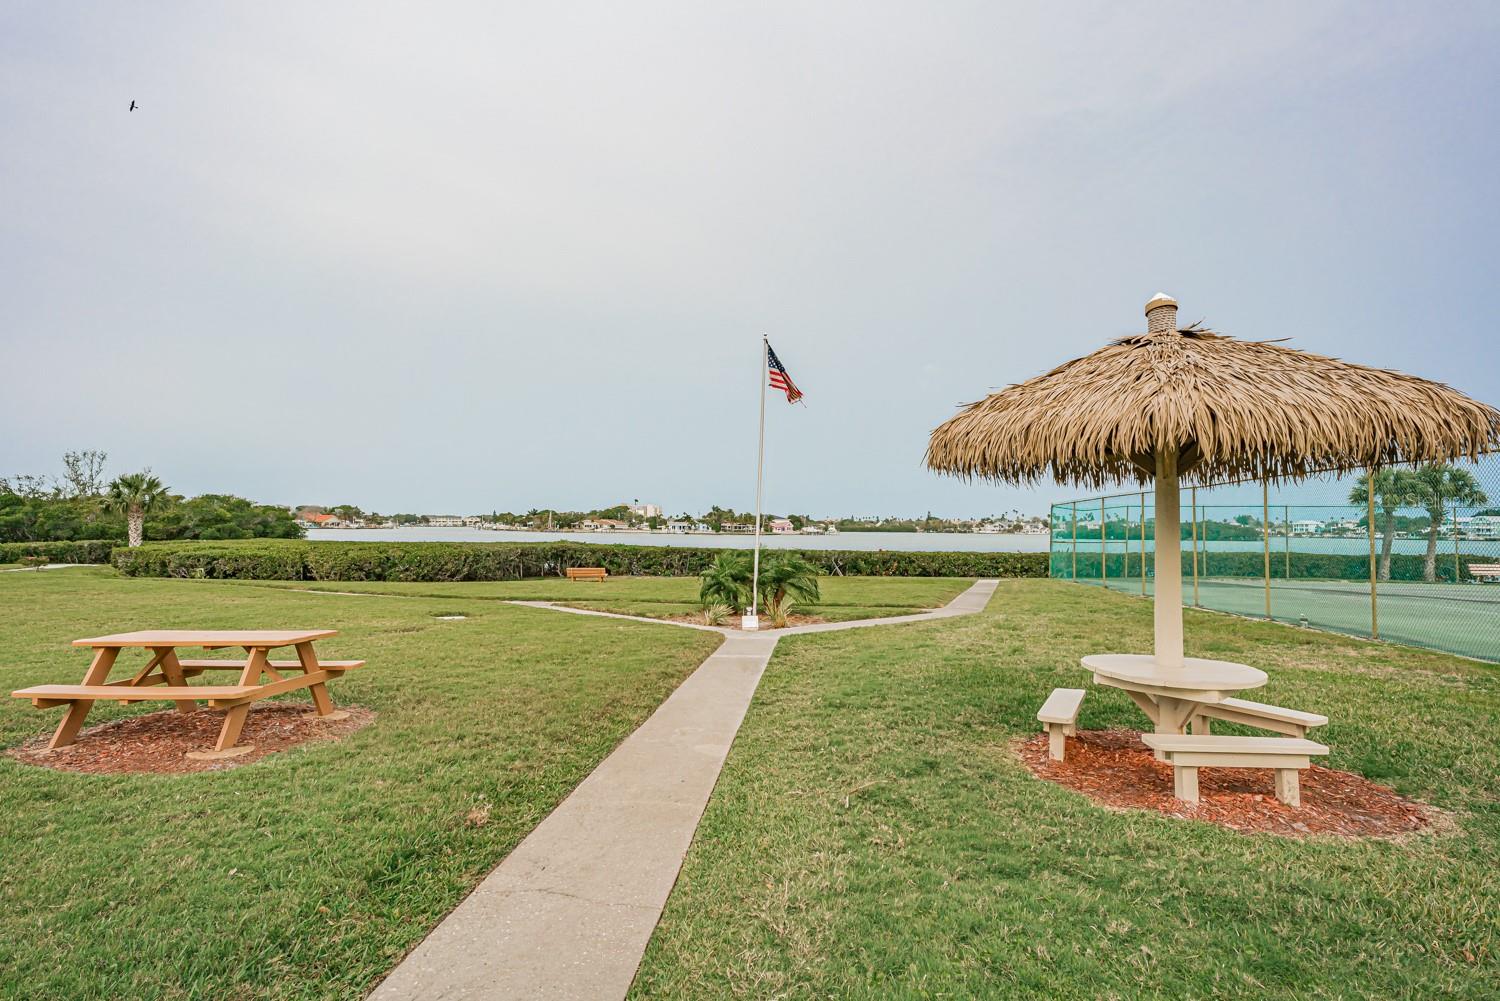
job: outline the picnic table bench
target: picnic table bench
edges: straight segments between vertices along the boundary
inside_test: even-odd
[[[570,567],[565,570],[566,577],[571,580],[590,580],[598,582],[604,581],[608,575],[606,569],[601,567]]]
[[[1310,767],[1310,756],[1329,754],[1328,746],[1304,739],[1281,737],[1271,738],[1257,737],[1181,735],[1154,733],[1142,735],[1142,742],[1165,756],[1165,760],[1174,767],[1174,797],[1189,803],[1199,803],[1198,767],[1266,768],[1275,769],[1275,795],[1278,800],[1290,807],[1300,807],[1299,771]]]
[[[40,685],[12,692],[13,697],[30,699],[36,708],[68,707],[47,747],[54,749],[72,744],[95,701],[172,701],[180,713],[194,712],[199,702],[226,713],[213,751],[189,752],[194,758],[215,758],[247,753],[252,746],[236,744],[252,702],[303,688],[310,690],[316,719],[344,719],[348,714],[335,710],[325,683],[365,664],[360,660],[319,661],[312,643],[338,634],[333,630],[148,630],[75,640],[73,646],[93,648],[94,657],[80,685]],[[108,677],[122,651],[134,648],[149,650],[153,656],[129,678],[109,682]],[[186,647],[210,649],[243,648],[246,659],[180,659],[176,649]],[[186,679],[219,670],[238,672],[236,685],[189,685]],[[297,660],[269,660],[270,650],[294,647]]]
[[[1500,581],[1500,563],[1490,564],[1471,564],[1467,565],[1471,576],[1480,581]]]

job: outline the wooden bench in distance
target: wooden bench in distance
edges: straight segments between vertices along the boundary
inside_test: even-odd
[[[1203,703],[1195,714],[1193,721],[1193,734],[1204,735],[1209,734],[1207,717],[1272,731],[1296,738],[1305,738],[1310,728],[1324,726],[1329,722],[1326,716],[1241,699],[1229,698],[1216,703]]]
[[[1199,803],[1197,768],[1202,767],[1270,768],[1276,771],[1275,795],[1277,799],[1291,807],[1300,806],[1299,771],[1310,767],[1310,756],[1330,753],[1326,746],[1309,740],[1285,737],[1208,736],[1151,733],[1142,735],[1142,741],[1154,750],[1161,752],[1174,769],[1174,796],[1189,803]]]
[[[566,577],[571,580],[590,580],[600,582],[605,580],[608,575],[604,567],[572,567],[565,570]]]
[[[1500,563],[1495,564],[1469,564],[1468,569],[1471,575],[1479,580],[1495,581],[1500,580]]]
[[[1041,722],[1049,737],[1049,758],[1053,760],[1063,760],[1065,751],[1065,736],[1076,733],[1076,721],[1085,693],[1083,689],[1061,689],[1054,689],[1037,714],[1037,719]]]

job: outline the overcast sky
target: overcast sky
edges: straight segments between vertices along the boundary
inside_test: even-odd
[[[1074,490],[964,485],[921,468],[926,435],[960,405],[1143,327],[1142,304],[1159,289],[1178,297],[1183,320],[1441,380],[1500,403],[1497,290],[1500,4],[1068,4],[742,4],[66,4],[9,0],[0,10],[0,472],[58,472],[63,449],[105,448],[113,473],[150,466],[178,493],[229,492],[280,503],[354,503],[388,513],[594,507],[641,497],[674,511],[753,506],[759,338],[763,330],[807,396],[806,407],[768,401],[767,509],[820,514],[1037,512]]]

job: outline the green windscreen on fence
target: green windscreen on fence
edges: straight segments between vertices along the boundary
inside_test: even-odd
[[[1266,486],[1252,481],[1183,489],[1182,532],[1184,604],[1415,645],[1500,662],[1500,456],[1481,461],[1379,470],[1371,478],[1365,474],[1326,475],[1294,483]],[[1051,508],[1051,576],[1150,596],[1154,577],[1154,500],[1150,490],[1060,503]]]

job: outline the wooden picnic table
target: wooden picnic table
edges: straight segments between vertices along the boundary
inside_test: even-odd
[[[13,692],[13,697],[28,698],[39,708],[66,706],[65,713],[48,745],[50,750],[72,744],[96,700],[137,701],[161,700],[174,702],[178,712],[191,713],[203,702],[208,708],[225,710],[225,717],[212,752],[189,752],[192,757],[226,757],[251,751],[250,745],[235,746],[252,702],[306,687],[311,693],[316,718],[327,720],[346,718],[348,713],[336,712],[325,683],[365,664],[361,661],[319,661],[312,643],[338,634],[336,630],[145,630],[74,640],[73,646],[93,648],[94,656],[80,685],[41,685]],[[123,651],[134,648],[151,651],[150,660],[129,678],[109,682],[109,675]],[[178,648],[244,649],[245,659],[181,659]],[[238,672],[237,685],[189,685],[188,678],[219,670]],[[271,649],[294,647],[297,660],[273,661],[269,656]]]

